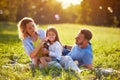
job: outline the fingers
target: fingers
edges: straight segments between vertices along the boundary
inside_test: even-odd
[[[48,41],[48,38],[46,37],[42,39],[40,43],[43,44],[47,41]]]
[[[48,37],[45,37],[44,40],[47,41],[48,41]]]
[[[48,54],[50,52],[45,48],[42,49],[43,54]]]
[[[42,42],[44,42],[48,41],[48,37],[46,37],[42,39]]]

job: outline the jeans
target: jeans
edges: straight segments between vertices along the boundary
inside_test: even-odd
[[[76,72],[80,72],[83,71],[79,69],[79,68],[74,62],[70,56],[62,56],[60,62],[54,61],[48,62],[49,65],[51,65],[55,66],[59,68],[63,68],[62,67],[65,69],[71,69]]]
[[[59,63],[66,69],[71,69],[76,72],[80,72],[83,71],[79,69],[79,68],[74,62],[70,56],[62,56],[60,62]]]

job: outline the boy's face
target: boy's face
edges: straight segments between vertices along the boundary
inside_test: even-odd
[[[54,42],[56,37],[56,34],[54,32],[50,31],[49,31],[47,35],[48,38],[50,42]]]

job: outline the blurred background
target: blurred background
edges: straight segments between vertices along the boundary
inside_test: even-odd
[[[65,23],[73,23],[84,24],[100,26],[109,26],[120,27],[120,0],[0,0],[0,21],[4,21],[17,22],[24,17],[32,17],[38,25],[39,24],[48,24]]]

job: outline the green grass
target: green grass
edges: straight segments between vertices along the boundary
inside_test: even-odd
[[[97,73],[93,70],[84,71],[83,73],[79,74],[75,74],[69,70],[67,71],[63,69],[58,69],[54,67],[47,69],[40,70],[36,68],[35,76],[33,77],[30,69],[28,63],[30,62],[29,58],[25,53],[21,42],[18,38],[17,24],[16,23],[6,22],[0,22],[0,80],[53,80],[79,80],[78,76],[79,77],[83,80],[93,80],[94,76],[95,77],[99,79],[102,78],[102,80],[116,80],[120,79],[120,73],[117,73],[117,72],[107,75]],[[81,28],[87,28],[91,29],[92,33],[93,33],[93,37],[91,41],[93,49],[94,57],[93,63],[95,68],[111,68],[115,70],[120,71],[120,29],[118,28],[107,27],[101,26],[93,26],[74,24],[53,24],[52,26],[56,27],[59,33],[59,35],[60,39],[63,44],[72,45],[74,45],[75,41],[75,39],[74,39],[76,35]],[[49,25],[40,25],[39,28],[41,28],[45,30]],[[17,61],[17,64],[13,65],[10,64],[14,61]]]

